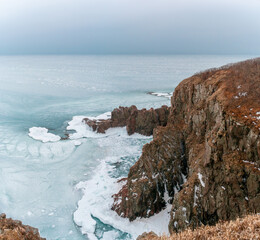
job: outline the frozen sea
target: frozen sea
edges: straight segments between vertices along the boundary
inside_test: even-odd
[[[115,107],[135,104],[139,108],[159,107],[164,104],[170,105],[170,99],[163,93],[171,93],[181,80],[207,68],[216,67],[229,63],[243,60],[254,56],[188,56],[142,56],[0,56],[0,197],[0,212],[5,212],[8,216],[38,228],[42,236],[49,240],[114,239],[133,239],[142,232],[153,230],[158,233],[167,232],[168,209],[150,219],[138,219],[130,224],[126,219],[122,219],[110,210],[112,201],[111,195],[117,192],[121,185],[116,181],[127,175],[128,170],[140,156],[143,145],[153,139],[136,134],[130,137],[126,133],[125,128],[109,129],[106,134],[96,134],[76,121],[83,116],[95,117],[101,114],[112,111]],[[46,141],[36,140],[28,135],[31,128],[39,135],[44,135]],[[73,123],[77,128],[81,135],[67,129],[68,125]],[[66,133],[70,133],[72,137],[67,140],[60,140]],[[163,94],[150,95],[146,92],[154,92]],[[49,135],[53,141],[48,141]]]

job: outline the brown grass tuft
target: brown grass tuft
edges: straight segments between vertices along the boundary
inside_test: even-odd
[[[222,222],[214,226],[205,226],[198,228],[193,231],[189,229],[182,232],[174,234],[169,237],[165,236],[155,238],[153,235],[148,234],[143,238],[139,240],[146,240],[150,239],[157,240],[250,240],[256,240],[260,239],[260,214],[254,215],[249,215],[243,218],[238,218],[236,221]]]

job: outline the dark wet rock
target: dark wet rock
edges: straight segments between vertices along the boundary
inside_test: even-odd
[[[207,71],[193,76],[181,82],[173,94],[170,112],[166,126],[157,127],[153,132],[154,140],[143,147],[142,155],[135,165],[130,169],[126,183],[118,193],[114,195],[114,204],[112,208],[121,216],[133,220],[138,217],[148,217],[164,209],[166,204],[165,199],[172,203],[171,220],[168,226],[171,232],[178,231],[189,227],[194,228],[203,224],[214,224],[220,220],[230,220],[248,213],[260,212],[260,72],[260,58],[217,69]],[[146,122],[143,118],[140,122]]]

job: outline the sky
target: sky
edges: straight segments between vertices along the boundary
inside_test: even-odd
[[[260,54],[260,0],[125,0],[0,0],[0,54],[4,55],[13,54],[255,54]]]

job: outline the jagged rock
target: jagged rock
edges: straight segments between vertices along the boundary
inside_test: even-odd
[[[144,109],[138,110],[136,106],[126,107],[120,107],[113,110],[111,115],[111,119],[103,120],[93,120],[86,118],[84,120],[86,124],[93,128],[93,130],[99,133],[104,133],[108,128],[115,127],[122,127],[126,126],[127,131],[129,135],[130,135],[136,132],[148,136],[153,134],[153,129],[158,126],[165,126],[167,123],[169,112],[169,107],[165,106],[160,107],[162,108],[154,109],[152,108],[148,110]]]
[[[0,240],[46,240],[45,238],[41,238],[39,234],[38,229],[31,227],[27,225],[23,225],[21,221],[14,220],[10,218],[6,218],[6,214],[1,214],[0,217]]]
[[[168,119],[167,126],[155,128],[153,141],[143,147],[142,155],[135,165],[130,169],[126,183],[118,194],[114,194],[114,204],[112,208],[121,216],[133,220],[138,217],[148,217],[158,212],[164,208],[167,200],[172,203],[171,220],[169,224],[170,231],[178,231],[188,227],[194,228],[202,224],[214,224],[219,220],[230,220],[247,213],[260,211],[260,71],[260,58],[217,69],[210,70],[193,76],[180,83],[173,94],[170,113]]]

